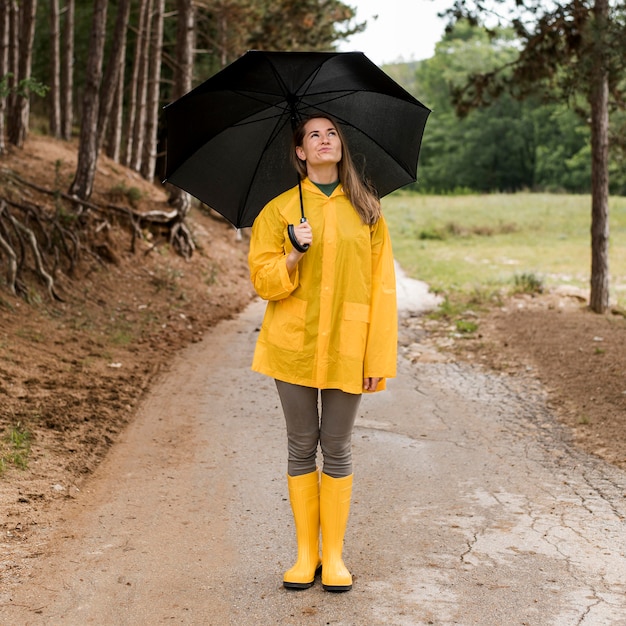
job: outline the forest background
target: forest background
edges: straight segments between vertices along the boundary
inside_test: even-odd
[[[367,25],[356,21],[354,9],[342,2],[237,0],[228,2],[193,2],[189,0],[117,0],[113,2],[1,1],[0,31],[5,33],[0,50],[0,125],[7,111],[9,140],[19,146],[32,122],[36,130],[69,140],[79,124],[97,138],[96,149],[102,147],[108,156],[140,172],[148,180],[162,180],[164,169],[164,125],[162,107],[198,84],[249,49],[327,50]],[[484,105],[460,117],[453,96],[474,76],[512,65],[519,54],[519,38],[513,27],[490,29],[462,20],[441,39],[432,58],[383,68],[433,111],[420,161],[419,181],[413,188],[421,193],[513,192],[521,190],[586,193],[591,191],[591,151],[589,113],[583,86],[566,97],[543,83],[540,92],[520,100],[505,91]],[[626,117],[620,106],[611,107],[610,193],[626,195],[625,141]],[[73,188],[88,197],[89,183],[76,178]],[[4,133],[0,139],[0,151],[4,150]]]

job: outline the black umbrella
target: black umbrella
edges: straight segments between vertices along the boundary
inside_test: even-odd
[[[238,228],[250,226],[264,205],[275,196],[296,185],[298,177],[290,161],[292,128],[301,118],[329,115],[341,125],[354,161],[374,186],[381,197],[402,186],[415,181],[420,145],[429,110],[388,76],[362,53],[290,52],[250,51],[181,98],[166,106],[167,132],[167,157],[166,180],[190,193],[220,213]]]

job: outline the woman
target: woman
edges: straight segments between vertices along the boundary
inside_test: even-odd
[[[312,586],[317,570],[322,567],[322,586],[329,591],[346,591],[352,589],[352,578],[342,559],[343,542],[350,506],[352,487],[351,435],[362,392],[384,390],[386,378],[396,375],[397,320],[394,265],[390,239],[377,196],[357,174],[338,124],[324,116],[304,120],[295,130],[292,155],[301,179],[301,192],[297,185],[268,203],[253,224],[249,256],[251,279],[258,294],[268,302],[251,369],[275,378],[286,422],[288,441],[288,488],[295,524],[298,549],[297,563],[285,573],[283,583],[288,589],[304,589]],[[298,246],[291,243],[287,228],[300,219],[300,192],[308,220],[292,227]],[[321,480],[316,465],[318,442],[323,456]],[[319,554],[320,526],[322,538],[321,560]],[[318,395],[322,401],[318,414]]]

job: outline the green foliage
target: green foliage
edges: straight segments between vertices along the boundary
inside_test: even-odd
[[[544,289],[543,280],[531,272],[526,272],[519,274],[515,274],[514,279],[514,292],[519,293],[538,294],[543,293]]]
[[[554,102],[565,102],[577,108],[585,118],[588,114],[599,67],[607,71],[611,93],[616,103],[623,102],[623,85],[619,86],[625,69],[626,12],[622,2],[600,2],[573,0],[564,2],[548,3],[538,0],[510,3],[503,0],[494,0],[502,7],[498,12],[498,26],[509,24],[516,40],[518,53],[512,62],[493,68],[483,68],[474,73],[464,85],[455,89],[454,97],[456,109],[463,115],[473,108],[487,104],[504,92],[523,98],[535,94]],[[485,24],[487,20],[493,20],[493,10],[486,2],[471,0],[457,0],[452,7],[444,11],[452,23]],[[498,35],[498,30],[490,30],[490,36]]]
[[[575,1],[548,3],[538,0],[511,3],[498,0],[498,28],[489,30],[478,27],[488,20],[493,21],[494,13],[492,3],[458,0],[443,13],[450,19],[450,31],[437,49],[436,57],[446,57],[452,68],[446,71],[444,60],[421,72],[424,87],[437,90],[438,97],[432,101],[447,114],[451,100],[455,110],[472,124],[478,121],[475,113],[490,111],[504,96],[527,102],[529,97],[535,98],[535,114],[523,110],[519,121],[531,121],[531,126],[524,126],[523,136],[529,143],[528,152],[535,160],[517,162],[521,173],[527,165],[526,184],[504,187],[496,176],[492,180],[498,190],[535,189],[557,189],[580,193],[590,191],[590,132],[588,127],[598,75],[602,67],[607,73],[610,99],[609,108],[611,135],[610,190],[612,194],[626,194],[626,124],[625,120],[626,70],[626,12],[623,2],[608,2],[606,14],[601,13],[599,2]],[[490,42],[482,48],[494,49],[481,66],[454,53],[471,42],[484,43],[486,33]],[[428,174],[425,170],[426,189],[439,189],[440,179],[427,180]],[[498,142],[489,122],[482,138]],[[502,42],[511,56],[508,60],[502,57],[498,60],[495,51],[502,51]],[[455,60],[465,71],[460,81],[455,73]],[[511,151],[519,151],[519,143],[513,143]],[[476,190],[489,190],[487,183],[483,185]],[[444,84],[452,98],[447,99]],[[509,31],[501,29],[508,24]]]
[[[479,327],[476,317],[476,311],[485,308],[486,305],[496,303],[498,298],[484,290],[478,289],[471,293],[464,293],[452,291],[446,294],[440,306],[435,310],[428,314],[428,318],[439,320],[446,320],[452,323],[454,330],[458,335],[467,336],[471,335],[477,332]]]
[[[485,29],[471,26],[466,22],[460,22],[437,44],[435,56],[415,66],[414,94],[434,109],[426,128],[418,170],[419,182],[411,188],[427,193],[455,194],[457,190],[470,189],[475,192],[518,191],[528,189],[584,193],[590,191],[591,169],[589,128],[576,112],[565,104],[550,103],[535,97],[520,101],[505,92],[495,96],[486,104],[458,118],[453,103],[453,94],[477,72],[487,72],[512,62],[518,54],[518,44],[510,30],[500,30],[492,40]],[[615,193],[626,193],[625,181],[615,180],[611,189]]]
[[[66,228],[70,228],[76,224],[80,216],[77,214],[67,210],[63,205],[59,204],[56,213],[56,217],[62,225]]]
[[[0,78],[0,97],[5,98],[12,93],[16,94],[23,97],[27,97],[31,95],[42,97],[46,94],[49,89],[50,88],[34,78],[21,79],[18,84],[12,87],[11,86],[11,80],[15,75],[11,73],[8,73]]]
[[[457,320],[455,324],[457,332],[464,334],[470,334],[474,333],[478,330],[478,326],[477,322],[460,319],[462,320]]]
[[[418,235],[418,240],[445,240],[445,233],[439,230],[432,228],[427,228],[420,231]]]
[[[142,191],[138,188],[133,186],[127,187],[124,182],[122,182],[115,185],[109,190],[108,195],[112,202],[122,202],[127,201],[131,206],[136,207],[139,201],[142,199],[143,195]]]
[[[46,339],[44,335],[38,330],[30,327],[26,327],[16,331],[17,336],[30,342],[34,343],[41,344],[45,343]]]
[[[22,469],[26,469],[28,465],[28,460],[32,436],[28,429],[19,421],[14,425],[9,427],[0,441],[0,475],[6,470],[8,466],[12,466]]]
[[[112,343],[119,346],[123,346],[130,345],[135,339],[133,335],[129,332],[123,329],[116,329],[113,333],[110,338]]]
[[[5,98],[9,95],[10,91],[9,84],[9,80],[12,74],[4,74],[0,79],[0,98]]]
[[[514,223],[490,223],[485,225],[477,224],[468,226],[454,222],[448,222],[443,228],[430,225],[426,228],[419,231],[417,239],[421,240],[444,241],[450,238],[464,238],[477,236],[480,237],[490,237],[498,234],[515,232],[518,226]]]
[[[327,0],[323,2],[316,0],[263,0],[252,3],[258,10],[257,16],[250,29],[248,44],[251,49],[280,50],[299,50],[303,51],[332,49],[338,40],[343,39],[364,29],[364,25],[351,23],[355,16],[354,9],[338,0]]]
[[[18,84],[17,89],[17,93],[22,96],[27,97],[32,94],[42,97],[46,94],[49,89],[49,87],[40,82],[36,79],[31,77],[32,78],[22,79]]]

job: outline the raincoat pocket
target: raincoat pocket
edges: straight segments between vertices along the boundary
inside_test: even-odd
[[[343,318],[340,336],[340,353],[346,356],[360,358],[364,358],[368,330],[370,311],[370,306],[366,304],[345,302],[343,306]]]
[[[274,311],[271,323],[268,329],[268,340],[271,344],[281,348],[293,351],[300,351],[304,348],[305,324],[305,319],[307,307],[307,302],[293,296],[288,297],[274,302]]]

